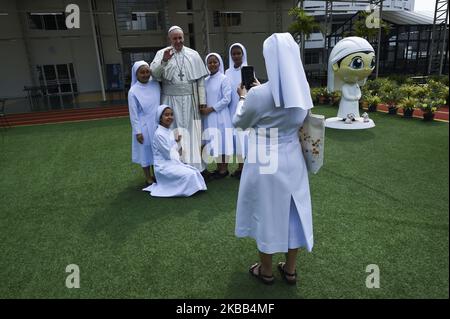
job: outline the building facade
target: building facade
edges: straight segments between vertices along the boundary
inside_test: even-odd
[[[263,40],[275,32],[286,32],[293,19],[288,14],[289,9],[296,5],[297,1],[287,0],[240,1],[234,0],[55,0],[34,1],[30,0],[1,0],[0,6],[0,98],[7,98],[7,112],[26,112],[32,110],[62,108],[119,103],[126,103],[126,94],[130,80],[130,69],[133,62],[141,59],[151,62],[156,52],[168,44],[167,29],[172,25],[179,25],[185,32],[185,45],[195,49],[204,57],[209,52],[216,52],[222,55],[228,68],[228,46],[235,42],[242,42],[248,50],[249,63],[254,65],[258,77],[265,78],[266,74],[262,52]],[[80,12],[80,28],[68,29],[65,22],[68,4],[77,4]]]

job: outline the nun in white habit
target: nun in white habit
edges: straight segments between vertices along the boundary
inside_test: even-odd
[[[298,132],[309,110],[313,107],[309,88],[300,57],[299,47],[289,33],[275,33],[264,41],[263,50],[269,82],[252,88],[247,94],[245,88],[238,88],[239,95],[246,97],[240,99],[233,121],[234,125],[243,129],[250,128],[257,130],[250,133],[248,156],[245,161],[238,195],[235,233],[237,237],[251,237],[255,239],[260,255],[261,262],[252,266],[249,271],[265,284],[273,284],[272,265],[272,253],[286,252],[286,262],[278,263],[278,270],[288,284],[296,284],[296,257],[298,248],[304,247],[311,252],[313,245],[313,232],[311,202],[307,170],[298,137]],[[261,167],[265,165],[257,157],[256,161],[249,161],[251,152],[257,152],[257,147],[263,147],[263,150],[278,149],[277,168],[273,174],[261,174]],[[257,134],[265,134],[269,137],[269,128],[278,128],[278,137],[271,142],[275,147],[265,144],[258,144]],[[262,133],[259,129],[265,129]]]
[[[128,102],[131,126],[132,128],[132,162],[139,164],[142,166],[146,180],[146,184],[149,185],[154,182],[154,178],[150,174],[150,166],[154,164],[152,147],[153,135],[156,128],[154,119],[156,115],[157,108],[160,104],[160,84],[152,78],[149,64],[144,61],[138,61],[133,64],[131,73],[132,77],[131,87],[128,93]]]
[[[142,190],[150,192],[150,196],[161,197],[188,197],[199,191],[208,189],[199,170],[192,166],[183,163],[180,159],[180,148],[178,144],[183,136],[178,136],[176,140],[174,134],[170,127],[174,120],[173,109],[167,105],[159,105],[154,121],[158,125],[154,135],[153,145],[154,159],[154,165],[157,182]]]
[[[226,71],[225,74],[230,81],[232,90],[231,101],[229,107],[229,112],[232,119],[235,114],[237,105],[239,101],[239,96],[237,93],[236,88],[240,86],[242,81],[241,74],[241,68],[248,65],[246,48],[240,43],[234,43],[229,48],[229,67]],[[246,149],[245,151],[246,140],[248,137],[248,133],[237,130],[234,130],[233,139],[233,152],[236,154],[239,165],[237,170],[231,175],[234,177],[240,178],[243,165],[243,158],[245,157]]]
[[[217,163],[217,169],[215,172],[215,178],[222,178],[228,176],[228,156],[233,155],[233,141],[232,126],[229,107],[232,92],[229,80],[224,74],[223,60],[218,53],[209,53],[205,59],[205,62],[210,73],[210,76],[206,78],[205,83],[207,107],[201,109],[203,129],[203,137],[207,154],[215,158]]]

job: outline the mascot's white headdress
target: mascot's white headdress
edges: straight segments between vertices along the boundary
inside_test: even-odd
[[[343,81],[337,77],[335,78],[334,74],[333,65],[342,59],[351,54],[358,52],[374,52],[373,48],[368,41],[362,38],[358,37],[347,37],[338,42],[333,48],[330,54],[328,65],[328,70],[327,87],[329,92],[332,92],[336,90],[340,90],[342,87]],[[365,84],[365,79],[362,83],[357,83],[361,85]]]

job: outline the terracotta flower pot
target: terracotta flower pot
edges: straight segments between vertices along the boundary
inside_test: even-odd
[[[326,102],[326,97],[322,96],[320,96],[319,99],[319,104],[325,104]]]

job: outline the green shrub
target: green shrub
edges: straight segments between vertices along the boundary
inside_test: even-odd
[[[416,109],[418,104],[418,100],[416,98],[412,97],[406,97],[401,99],[398,106],[402,108],[404,109],[402,110],[412,110]]]

